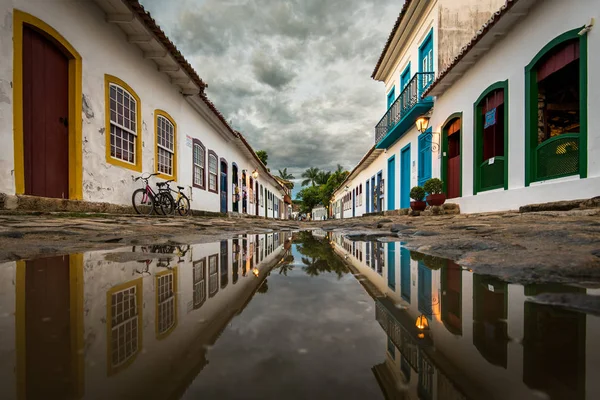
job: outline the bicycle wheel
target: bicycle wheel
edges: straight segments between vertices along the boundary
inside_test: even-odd
[[[145,189],[140,188],[134,191],[132,195],[132,202],[134,209],[138,214],[145,215],[149,215],[153,212],[154,208],[154,203],[152,197],[147,194]]]
[[[189,200],[185,195],[181,195],[177,202],[177,210],[180,216],[186,216],[190,214],[190,204]]]
[[[155,198],[156,209],[160,214],[165,215],[169,215],[173,214],[175,206],[174,200],[170,194],[165,192],[159,192]]]

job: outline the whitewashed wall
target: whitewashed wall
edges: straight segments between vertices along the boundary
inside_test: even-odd
[[[105,23],[105,14],[92,2],[67,2],[59,0],[42,1],[24,0],[5,0],[0,5],[0,55],[0,149],[0,192],[15,194],[12,124],[12,85],[13,69],[12,16],[15,8],[38,17],[58,31],[81,55],[83,62],[82,92],[91,109],[83,113],[83,199],[87,201],[101,201],[126,205],[131,204],[131,193],[141,184],[132,180],[139,173],[106,163],[105,91],[104,84],[105,74],[116,76],[125,82],[134,90],[141,100],[142,134],[142,168],[144,172],[154,172],[155,135],[154,110],[160,109],[170,113],[177,125],[178,182],[193,199],[192,208],[210,211],[220,211],[220,195],[206,190],[192,189],[192,149],[186,140],[187,136],[200,139],[207,151],[211,150],[228,162],[228,211],[232,209],[231,165],[234,161],[239,167],[239,178],[244,168],[250,173],[259,166],[256,161],[248,158],[231,142],[226,142],[192,107],[169,81],[167,75],[160,73],[152,61],[144,59],[141,50],[128,42],[125,34],[116,26]],[[282,199],[282,194],[271,179],[259,176],[259,182]],[[248,211],[254,215],[254,207]]]
[[[588,178],[570,177],[543,182],[536,182],[525,188],[525,132],[525,77],[524,68],[545,45],[560,34],[587,24],[591,17],[600,17],[596,0],[586,0],[567,2],[556,0],[541,1],[499,42],[442,95],[437,98],[431,122],[434,132],[441,132],[442,124],[452,113],[463,112],[462,150],[462,198],[456,199],[461,208],[461,212],[468,213],[515,209],[526,204],[587,198],[600,195],[600,159],[596,156],[600,151],[600,115],[597,111],[600,107],[600,76],[597,72],[600,68],[600,30],[597,25],[588,35]],[[508,93],[509,135],[508,148],[509,166],[507,191],[501,189],[479,193],[473,197],[473,103],[490,84],[509,79]],[[433,175],[440,176],[440,160],[434,155]]]

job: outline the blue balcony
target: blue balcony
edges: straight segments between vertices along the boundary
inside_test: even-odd
[[[423,99],[422,95],[425,90],[430,85],[434,78],[434,72],[429,72],[425,73],[417,73],[409,82],[395,101],[389,108],[386,113],[375,128],[375,138],[376,148],[381,149],[385,149],[389,147],[405,134],[405,132],[412,126],[418,118],[430,110],[433,105],[433,99],[429,97]]]

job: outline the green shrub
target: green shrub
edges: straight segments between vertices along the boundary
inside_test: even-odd
[[[438,194],[442,193],[443,189],[443,183],[440,179],[436,178],[432,178],[428,180],[427,180],[424,185],[424,189],[427,193],[432,194]]]
[[[410,194],[410,198],[411,198],[416,201],[423,201],[423,200],[425,196],[425,192],[424,188],[419,186],[416,186],[411,189]]]

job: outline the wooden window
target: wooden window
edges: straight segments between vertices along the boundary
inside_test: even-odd
[[[107,161],[112,164],[123,166],[127,168],[141,171],[140,123],[141,118],[139,112],[140,100],[131,88],[117,78],[106,75],[107,95],[107,123],[109,131],[107,145]]]
[[[167,336],[176,326],[177,310],[176,301],[177,267],[172,270],[168,270],[160,273],[156,276],[156,333],[157,339],[161,339]]]
[[[167,113],[161,110],[155,110],[155,138],[156,142],[155,149],[155,170],[160,174],[159,176],[166,179],[176,179],[176,125],[172,117]]]
[[[205,181],[206,177],[205,168],[206,170],[206,157],[205,148],[199,140],[195,139],[193,141],[193,186],[202,189],[206,189]]]
[[[208,190],[217,194],[218,190],[218,156],[211,150],[209,150],[208,159],[209,184]]]
[[[206,299],[206,258],[193,262],[193,305],[194,309],[200,308]]]
[[[109,375],[116,373],[125,368],[132,362],[139,350],[141,345],[142,331],[142,315],[141,311],[142,293],[142,279],[140,278],[133,281],[115,287],[109,290],[107,297],[108,301],[107,308],[107,318],[109,325],[109,337],[107,339],[109,361]]]
[[[218,255],[216,254],[208,257],[209,280],[209,297],[213,297],[217,293],[219,288],[218,283]]]

